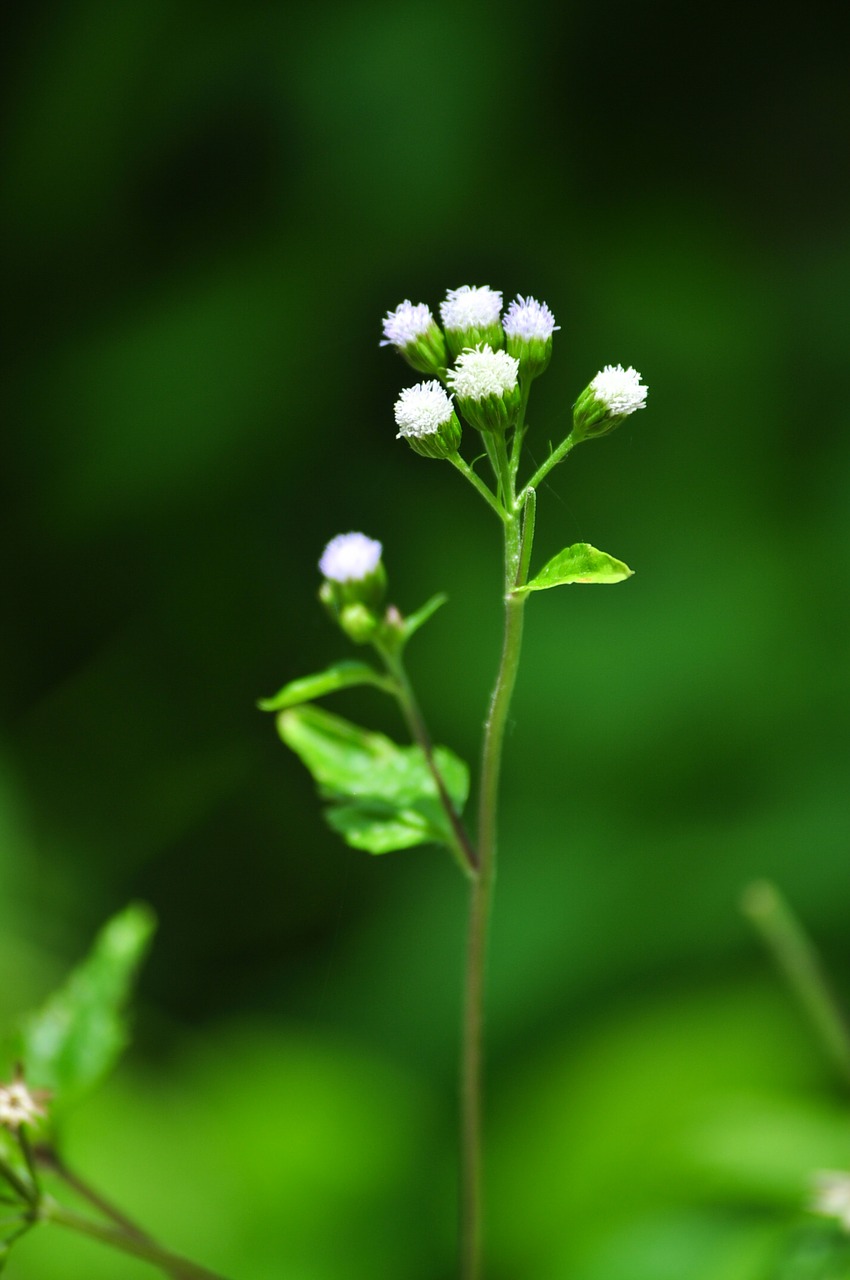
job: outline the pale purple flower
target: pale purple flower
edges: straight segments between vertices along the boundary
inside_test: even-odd
[[[404,300],[395,310],[388,313],[383,322],[384,337],[380,345],[393,345],[401,349],[413,344],[426,333],[436,323],[429,307],[425,303],[414,304],[409,300]]]
[[[363,580],[376,570],[381,559],[382,551],[381,543],[358,532],[352,532],[335,536],[326,546],[319,563],[319,568],[324,578],[340,583]]]
[[[560,327],[555,324],[555,317],[546,303],[540,303],[532,298],[524,298],[520,295],[511,303],[503,321],[503,327],[507,336],[523,339],[527,341],[537,339],[545,342],[550,339],[554,331]]]

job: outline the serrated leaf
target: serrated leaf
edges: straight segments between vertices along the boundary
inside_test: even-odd
[[[274,712],[305,703],[345,688],[368,684],[390,692],[391,684],[387,679],[367,664],[355,661],[342,661],[321,672],[291,681],[271,697],[259,700],[257,705],[261,710]]]
[[[542,590],[562,585],[577,583],[614,583],[622,581],[633,575],[633,571],[624,563],[586,543],[577,543],[565,549],[551,559],[529,583],[516,590],[522,592]]]
[[[440,803],[436,784],[421,748],[400,746],[384,735],[367,730],[310,705],[285,710],[277,717],[280,737],[302,760],[330,805],[327,814],[329,822],[350,845],[376,854],[433,842],[451,844],[452,834],[449,821]],[[469,774],[466,765],[447,748],[436,747],[433,756],[455,809],[460,812],[469,792]]]
[[[448,598],[444,593],[439,593],[428,600],[421,608],[410,615],[404,621],[404,638],[405,642],[429,620],[437,610],[447,602]]]
[[[156,926],[153,912],[145,904],[132,904],[112,918],[99,933],[88,956],[72,972],[64,985],[47,1000],[42,1009],[26,1018],[19,1035],[19,1053],[28,1083],[52,1091],[51,1117],[88,1091],[109,1071],[130,1039],[123,1011]]]

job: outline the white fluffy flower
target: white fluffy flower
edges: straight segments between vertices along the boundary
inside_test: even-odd
[[[358,532],[352,532],[335,536],[326,546],[319,563],[319,568],[324,578],[340,583],[362,580],[374,572],[380,563],[382,552],[381,543]]]
[[[845,1230],[850,1231],[850,1173],[841,1171],[823,1170],[814,1174],[812,1194],[809,1206],[812,1211],[824,1216],[837,1219]]]
[[[590,387],[596,400],[603,404],[612,416],[626,416],[638,409],[644,408],[648,390],[640,381],[641,376],[632,366],[624,370],[621,365],[608,365],[591,380]]]
[[[464,350],[458,358],[455,367],[447,373],[447,380],[459,397],[477,401],[491,395],[502,396],[516,388],[519,368],[519,361],[502,350],[494,351],[486,344],[482,347]]]
[[[486,287],[464,286],[450,291],[439,309],[444,329],[455,331],[463,331],[498,324],[502,306],[502,293]]]
[[[507,337],[514,337],[530,341],[536,339],[546,342],[557,328],[554,316],[547,304],[539,302],[532,298],[524,298],[520,295],[511,303],[503,322],[503,327]]]
[[[425,303],[414,304],[409,300],[404,300],[394,311],[388,312],[383,323],[384,338],[379,345],[393,345],[399,348],[404,348],[414,343],[429,331],[435,322],[430,308]]]
[[[403,389],[394,408],[396,422],[399,428],[398,437],[424,437],[436,434],[440,428],[449,422],[452,416],[453,408],[451,400],[437,379]]]
[[[31,1124],[45,1113],[40,1103],[42,1091],[33,1094],[22,1080],[18,1079],[10,1083],[0,1086],[0,1125],[16,1130],[23,1124]]]

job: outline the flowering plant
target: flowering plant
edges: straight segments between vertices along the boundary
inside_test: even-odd
[[[429,380],[402,389],[394,408],[398,434],[417,454],[452,464],[493,511],[502,533],[504,624],[502,653],[484,729],[474,832],[463,815],[470,788],[470,770],[451,750],[433,744],[404,662],[405,645],[446,600],[439,594],[409,616],[385,601],[387,586],[380,543],[360,533],[339,534],[328,543],[318,565],[323,578],[320,599],[351,642],[373,649],[378,664],[348,660],[289,683],[259,706],[277,715],[278,734],[310,770],[326,804],[328,821],[349,845],[376,855],[429,843],[443,846],[453,855],[470,888],[461,1079],[461,1277],[474,1280],[481,1274],[482,1242],[481,1166],[483,1015],[486,949],[496,864],[498,796],[504,734],[518,668],[526,602],[533,592],[574,583],[616,584],[632,576],[626,564],[584,542],[565,547],[534,573],[532,567],[537,489],[578,443],[606,434],[646,403],[647,389],[634,369],[608,365],[596,375],[574,403],[572,429],[525,481],[520,477],[531,383],[548,368],[556,325],[550,307],[532,298],[517,297],[502,317],[503,294],[486,286],[450,289],[440,308],[440,326],[427,304],[404,301],[384,318],[382,345],[392,345],[408,364]],[[315,699],[354,685],[371,685],[396,700],[413,742],[406,747],[314,706]],[[472,460],[462,456],[463,423],[471,430]]]

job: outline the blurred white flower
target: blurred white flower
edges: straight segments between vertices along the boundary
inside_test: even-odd
[[[23,1124],[31,1124],[46,1113],[41,1103],[45,1097],[44,1091],[31,1092],[22,1079],[19,1078],[8,1084],[0,1085],[0,1125],[16,1131]]]
[[[325,579],[340,583],[359,581],[374,573],[380,563],[382,552],[381,543],[358,532],[352,532],[335,536],[326,546],[319,563],[319,569]]]
[[[836,1219],[846,1231],[850,1232],[850,1173],[842,1171],[822,1170],[815,1173],[812,1180],[812,1191],[809,1207],[811,1211],[824,1216]]]

